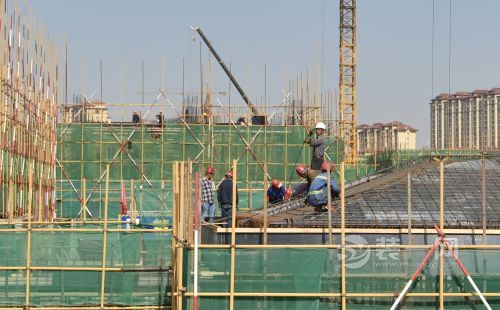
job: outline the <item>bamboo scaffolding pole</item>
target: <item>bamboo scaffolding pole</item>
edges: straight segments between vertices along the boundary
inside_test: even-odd
[[[103,307],[87,306],[81,307],[83,306],[75,307],[54,307],[50,306],[46,307],[44,306],[38,307],[37,305],[36,309],[51,310],[83,310],[81,309],[90,310],[122,310],[120,309],[127,310],[156,310],[165,309],[165,306],[121,306],[123,307],[117,306],[107,306]],[[0,310],[26,310],[26,307],[10,307],[4,308],[0,307]]]
[[[172,274],[171,297],[177,292],[177,278],[178,272],[177,249],[178,223],[177,224],[178,218],[177,205],[178,195],[177,191],[178,185],[178,163],[176,160],[172,165],[172,186],[173,184],[172,193],[172,215],[173,219],[172,224],[172,254],[171,253],[173,270]],[[172,298],[172,308],[177,310],[177,302],[178,298]]]
[[[407,228],[346,228],[345,230],[347,234],[359,233],[360,234],[407,234]],[[268,228],[268,234],[296,234],[298,233],[303,234],[323,234],[327,233],[327,228]],[[472,235],[482,235],[482,229],[444,229],[445,234]],[[262,228],[245,228],[236,228],[236,233],[253,233],[258,234],[262,232]],[[412,228],[412,234],[432,234],[432,228]],[[500,231],[499,229],[487,229],[487,235],[499,235]],[[216,230],[217,233],[230,233],[230,228],[218,227]],[[333,228],[333,234],[340,234],[341,230],[340,228]]]
[[[333,204],[332,206],[331,187],[331,181],[330,176],[331,178],[330,164],[328,164],[327,167],[327,193],[328,213],[328,243],[331,244],[333,243],[332,219],[332,212]]]
[[[31,229],[32,205],[33,183],[33,173],[31,163],[29,164],[28,185],[28,228],[27,235],[26,258],[26,284],[25,301],[25,305],[30,306],[30,293],[31,273],[30,269],[31,261]]]
[[[482,226],[483,230],[482,235],[482,244],[485,245],[487,244],[487,223],[486,219],[487,213],[487,202],[486,197],[487,193],[486,180],[486,161],[483,156],[482,163]],[[483,291],[487,291],[487,265],[488,267],[487,258],[487,253],[483,251],[483,287]]]
[[[236,202],[237,188],[236,184],[237,182],[237,160],[233,160],[232,168],[233,172],[232,187],[232,202],[231,225],[231,236],[230,261],[231,259],[230,268],[230,302],[229,306],[230,310],[234,310],[234,303],[235,281],[235,260],[236,230],[235,232],[236,224],[236,213],[237,207],[236,209],[237,200]]]
[[[441,310],[444,309],[444,247],[443,243],[440,243],[439,250],[439,306]],[[440,197],[440,231],[442,232],[444,229],[444,163],[442,159],[440,161],[440,189],[439,193]]]
[[[408,172],[407,177],[407,190],[408,192],[407,197],[407,206],[408,212],[407,210],[408,216],[408,230],[407,228],[408,234],[408,244],[412,245],[412,197],[411,178],[411,174],[412,173]]]
[[[195,202],[194,221],[194,228],[193,226],[194,234],[194,252],[193,265],[194,263],[193,270],[194,270],[193,275],[194,278],[193,281],[194,298],[193,305],[193,310],[198,310],[198,280],[199,274],[198,269],[199,261],[198,263],[199,257],[198,251],[199,239],[199,232],[200,210],[200,202],[199,187],[200,181],[199,172],[195,172]]]
[[[193,181],[192,176],[193,168],[192,161],[188,159],[187,168],[187,228],[187,238],[190,244],[193,244],[194,240],[194,234],[193,227],[194,229],[193,214],[194,214],[193,209],[193,191],[192,193],[193,185]]]
[[[184,162],[180,162],[178,167],[179,173],[178,179],[179,181],[177,207],[178,205],[178,239],[184,242],[185,238],[185,229],[184,225],[185,221],[185,201],[184,197],[185,185],[184,181],[185,179],[185,166]],[[177,280],[177,293],[180,293],[184,291],[183,282],[183,247],[179,246],[176,251],[177,255],[178,272],[176,280]],[[177,299],[177,308],[182,310],[183,306],[183,301],[182,294],[180,294]]]
[[[29,268],[25,266],[1,266],[0,270],[25,270],[48,271],[101,271],[103,267],[80,267],[58,266],[30,266]],[[168,271],[168,268],[145,268],[143,267],[139,268],[131,267],[124,268],[120,267],[107,267],[105,272],[140,272],[163,271]]]
[[[316,244],[270,244],[266,245],[258,244],[237,244],[234,248],[241,249],[271,249],[282,248],[305,249],[340,249],[342,245]],[[345,249],[400,249],[404,250],[409,249],[428,249],[432,247],[432,245],[420,245],[412,244],[414,245],[400,244],[402,245],[394,244],[365,244],[367,245],[346,244]],[[500,245],[487,245],[478,244],[474,245],[461,245],[459,249],[500,249]],[[200,244],[199,249],[229,249],[231,245],[215,244]],[[189,248],[193,248],[191,245]]]
[[[38,212],[37,221],[40,222],[42,221],[42,214],[43,204],[42,185],[42,175],[43,174],[39,173],[38,180]],[[61,204],[62,206],[62,202],[61,200]]]
[[[70,228],[66,229],[60,228],[62,229],[52,228],[33,228],[32,231],[59,232],[105,232],[103,231],[112,232],[116,232],[139,233],[166,233],[172,231],[169,229],[140,229],[136,228],[132,229],[126,228],[96,228],[94,229],[90,228],[84,229],[86,228]]]
[[[265,162],[264,165],[264,176],[263,185],[264,201],[263,199],[264,204],[263,213],[264,211],[263,231],[263,244],[267,246],[268,240],[268,210],[267,212],[268,207],[267,186],[268,186],[267,182],[267,178],[268,172],[267,162]]]
[[[82,213],[83,221],[85,222],[87,219],[86,214],[87,216],[87,203],[85,198],[86,196],[86,178],[83,178],[82,181],[82,196],[83,198],[81,203],[82,205],[81,209],[82,208],[80,212]]]
[[[101,284],[100,303],[102,309],[105,303],[105,283],[106,263],[107,245],[108,223],[108,205],[109,183],[109,170],[110,166],[108,163],[106,166],[106,178],[105,191],[104,214],[104,218],[103,241],[102,263],[101,276]]]
[[[264,297],[311,298],[343,297],[341,293],[324,293],[320,292],[316,293],[270,292],[235,292],[234,297]],[[370,298],[377,297],[392,298],[399,293],[398,292],[390,293],[383,292],[379,293],[347,293],[344,295],[348,298]],[[230,293],[226,292],[199,292],[198,297],[226,297],[230,296]],[[413,297],[425,297],[434,298],[439,297],[439,293],[424,292],[422,293],[408,293],[404,296]],[[455,293],[448,292],[444,293],[444,297],[474,297],[478,295],[475,293]],[[500,293],[482,293],[486,297],[500,297]],[[187,292],[183,294],[186,297],[193,297],[193,292]]]
[[[136,223],[136,207],[135,203],[134,186],[134,179],[131,179],[130,181],[131,201],[130,206],[131,204],[131,215],[132,223]]]
[[[343,161],[341,164],[340,178],[341,186],[340,184],[341,194],[340,192],[341,198],[341,294],[342,292],[341,299],[341,303],[342,309],[346,309],[346,267],[345,263],[346,259],[346,246],[345,233],[346,235],[345,226],[345,165]]]
[[[486,244],[487,240],[486,229],[487,231],[487,201],[486,196],[487,192],[486,177],[486,161],[483,157],[482,162],[482,221],[483,239],[483,243]]]
[[[76,219],[75,220],[51,221],[53,222],[39,221],[32,221],[33,226],[34,225],[38,225],[42,226],[47,225],[72,225],[79,224],[83,225],[90,224],[104,224],[104,219],[90,220],[85,221]],[[113,223],[122,223],[122,221],[118,219],[108,219],[108,224]],[[11,224],[7,222],[2,222],[1,221],[0,226],[11,226]],[[23,221],[19,220],[20,221],[14,221],[13,224],[20,224],[27,223],[27,221]],[[114,202],[118,202],[118,200],[113,200]]]

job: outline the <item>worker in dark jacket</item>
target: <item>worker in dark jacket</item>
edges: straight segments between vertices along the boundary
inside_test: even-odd
[[[267,193],[268,202],[270,203],[274,203],[282,201],[285,199],[286,192],[286,188],[278,179],[274,179],[271,181],[271,185],[268,190]]]
[[[233,188],[233,171],[227,171],[225,175],[225,179],[221,182],[218,188],[218,199],[219,205],[221,209],[221,214],[223,218],[232,218],[232,210]],[[239,200],[238,193],[238,189],[236,185],[236,207],[238,204]]]
[[[133,112],[132,121],[134,123],[139,123],[140,121],[140,116],[138,112],[136,111]]]
[[[333,164],[326,161],[325,160],[321,166],[322,173],[316,176],[310,186],[309,191],[307,195],[306,201],[309,205],[314,206],[316,211],[322,211],[327,210],[327,209],[322,208],[328,204],[327,179],[327,168],[330,164],[330,182],[331,198],[338,197],[340,193],[340,189],[332,173],[334,166]]]

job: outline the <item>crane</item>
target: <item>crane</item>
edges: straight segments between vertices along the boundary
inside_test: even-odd
[[[340,113],[339,128],[339,134],[344,140],[344,158],[347,163],[355,163],[357,155],[357,139],[356,116],[356,33],[357,23],[356,16],[357,0],[340,0],[340,39],[339,86],[340,92],[339,109]]]
[[[258,115],[258,110],[257,110],[239,84],[234,76],[215,50],[212,45],[203,32],[200,27],[196,26],[192,26],[191,29],[198,33],[198,34],[207,46],[210,51],[219,63],[224,71],[238,91],[247,105],[250,109],[252,113],[252,124],[265,124],[265,117]]]

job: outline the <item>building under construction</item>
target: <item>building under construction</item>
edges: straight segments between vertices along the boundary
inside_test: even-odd
[[[244,104],[228,106],[210,92],[189,97],[178,104],[160,89],[154,102],[128,105],[98,102],[79,95],[73,104],[58,104],[58,59],[54,49],[32,28],[29,32],[18,10],[0,6],[0,22],[7,35],[0,38],[2,54],[0,112],[1,147],[0,170],[0,309],[380,309],[421,309],[438,308],[471,309],[500,307],[500,212],[500,155],[494,151],[462,150],[387,150],[357,158],[356,111],[356,1],[341,0],[341,58],[339,118],[333,116],[333,93],[319,94],[300,79],[293,80],[278,104],[256,104],[251,102],[199,28],[193,27],[225,70],[243,98]],[[331,173],[340,187],[339,197],[329,197],[327,212],[320,212],[304,203],[304,195],[271,205],[265,198],[269,182],[275,177],[291,188],[304,182],[295,172],[296,165],[311,163],[311,150],[304,142],[314,124],[321,120],[328,124],[324,157],[336,165]],[[209,223],[201,221],[200,180],[206,167],[214,167],[216,184],[222,180],[226,171],[233,170],[233,193],[238,189],[240,203],[232,202],[233,217]]]

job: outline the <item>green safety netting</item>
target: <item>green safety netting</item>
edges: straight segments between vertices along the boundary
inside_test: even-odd
[[[235,292],[272,293],[339,293],[341,285],[340,268],[340,251],[335,249],[236,249]],[[400,292],[427,252],[425,249],[406,250],[382,249],[348,249],[346,264],[346,290],[350,293],[393,293]],[[222,249],[200,249],[199,264],[199,292],[229,292],[230,278],[230,251]],[[459,250],[458,255],[470,272],[472,277],[483,292],[500,292],[500,250]],[[274,298],[252,297],[235,297],[235,303],[238,309],[329,309],[338,305],[338,298],[302,298],[292,297]],[[453,259],[446,253],[444,292],[473,292],[473,289]],[[439,291],[439,272],[438,254],[434,254],[413,288],[411,292],[434,293]],[[387,309],[394,299],[385,297],[361,297],[348,299],[349,309],[367,308]],[[436,298],[424,297],[407,299],[405,309],[423,309],[435,306]],[[208,309],[226,308],[230,299],[218,297],[202,297],[199,302]],[[459,309],[470,309],[471,305],[480,303],[479,298],[446,298],[447,303]],[[184,280],[189,291],[193,292],[193,251],[188,251],[186,260],[187,268]],[[185,298],[186,303],[191,304],[192,298]],[[496,299],[491,299],[491,303],[500,305]]]
[[[129,232],[108,232],[107,245],[106,268],[126,268],[122,271],[107,271],[105,278],[105,303],[120,305],[164,305],[169,303],[170,282],[168,268],[171,264],[171,235],[167,233],[152,233],[134,232],[132,228]],[[49,232],[33,231],[31,237],[31,256],[30,263],[32,267],[61,267],[84,268],[102,266],[103,233],[95,232]],[[32,270],[30,278],[30,304],[37,306],[59,305],[63,306],[100,304],[101,278],[101,271],[57,270]],[[19,267],[26,267],[27,232],[2,233],[0,240],[0,258],[2,266]],[[0,291],[1,305],[24,305],[26,283],[26,270],[21,270],[0,272]],[[94,228],[98,226],[85,225],[84,228]],[[108,228],[119,228],[117,223]]]
[[[258,161],[267,162],[269,175],[293,183],[299,181],[295,173],[295,163],[309,163],[311,153],[310,146],[303,147],[305,132],[301,126],[257,126],[241,127],[240,133],[252,146],[252,152],[246,151],[246,146],[234,127],[225,125],[191,125],[192,133],[184,125],[171,123],[162,128],[145,126],[139,127],[97,124],[66,124],[59,127],[58,156],[61,166],[57,170],[57,217],[77,218],[82,204],[74,190],[82,195],[82,179],[86,178],[86,196],[92,194],[86,206],[95,218],[104,218],[105,178],[101,178],[106,168],[106,164],[110,164],[108,207],[110,219],[119,219],[121,186],[123,179],[130,209],[132,180],[137,215],[141,218],[141,228],[171,226],[171,192],[172,162],[194,160],[194,172],[211,164],[216,170],[215,180],[220,180],[231,165],[232,160],[238,158],[238,186],[246,191],[240,192],[240,209],[256,209],[262,206],[264,173]],[[105,290],[105,303],[119,305],[168,305],[170,288],[169,272],[153,270],[171,267],[171,235],[167,233],[110,233],[107,238],[107,267],[125,268],[129,271],[106,271]],[[339,292],[341,283],[338,249],[258,249],[236,249],[236,292]],[[379,251],[365,250],[353,254],[363,262],[362,266],[347,265],[347,292],[399,292],[424,254],[424,250],[390,251],[381,256]],[[96,232],[34,232],[31,238],[31,265],[35,267],[100,267],[102,263],[103,234]],[[30,278],[31,304],[37,306],[79,306],[100,304],[101,271],[33,270]],[[202,249],[200,253],[200,292],[229,292],[230,251],[224,249]],[[498,259],[500,252],[492,250],[461,250],[459,254],[484,292],[500,292]],[[334,298],[288,298],[236,297],[234,305],[238,309],[337,309],[339,300]],[[356,166],[346,165],[346,181],[355,179],[402,161],[414,160],[424,154],[416,152],[398,152],[364,156]],[[0,266],[26,267],[27,232],[3,232],[0,237]],[[23,305],[25,300],[26,270],[0,270],[0,305]],[[451,292],[471,291],[470,286],[453,264],[449,264],[444,289]],[[349,309],[367,308],[387,309],[392,298],[348,298]],[[438,284],[435,267],[432,263],[412,290],[419,292],[435,292]],[[200,299],[202,309],[221,309],[228,306],[229,299],[225,297],[204,297]],[[327,153],[336,164],[342,161],[342,142],[330,139]],[[192,251],[185,251],[184,282],[192,292]],[[404,305],[408,309],[435,306],[434,298],[412,298]],[[478,299],[449,299],[446,304],[459,309],[469,309]],[[131,228],[135,226],[113,223],[109,228]],[[130,137],[129,141],[119,153],[120,142]],[[400,259],[391,265],[387,260],[396,256]],[[193,299],[186,298],[186,308]],[[89,228],[98,226],[84,225]]]
[[[155,137],[151,133],[151,128],[145,125],[141,127],[95,124],[67,124],[59,128],[59,136],[58,158],[70,178],[74,180],[80,180],[84,177],[90,180],[99,179],[106,167],[106,163],[111,163],[110,179],[141,179],[141,174],[133,162],[133,160],[150,180],[171,180],[171,166],[174,161],[191,160],[216,167],[215,179],[222,179],[225,171],[230,168],[233,159],[240,159],[238,167],[238,180],[251,181],[262,181],[264,177],[259,161],[268,163],[268,171],[270,175],[284,180],[295,174],[295,163],[309,163],[311,154],[310,147],[302,143],[307,134],[302,126],[251,126],[243,128],[240,133],[251,146],[251,151],[246,151],[246,144],[232,126],[224,125],[190,125],[193,134],[182,124],[168,123]],[[330,137],[327,142],[327,153],[334,162],[340,163],[343,152],[342,143]],[[120,149],[120,142],[130,138],[122,153],[117,151]],[[65,178],[59,168],[58,179]]]

